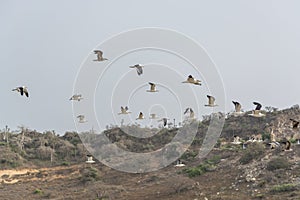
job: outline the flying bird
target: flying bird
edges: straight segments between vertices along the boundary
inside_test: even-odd
[[[11,90],[14,91],[21,92],[19,93],[23,96],[24,93],[26,97],[29,97],[29,93],[27,87],[25,86],[22,86],[18,87],[14,89]]]
[[[125,109],[122,105],[121,107],[121,112],[117,114],[120,114],[118,115],[123,114],[128,114],[132,112],[128,111],[129,109],[126,105]]]
[[[100,61],[98,62],[108,60],[107,58],[103,58],[103,52],[100,50],[94,50],[94,52],[97,56],[97,59],[93,60],[94,61]]]
[[[151,89],[146,91],[149,92],[158,92],[158,90],[156,90],[156,85],[154,83],[150,82],[149,81],[150,88]]]
[[[299,121],[293,119],[289,119],[292,121],[292,125],[293,129],[297,129],[299,125]]]
[[[75,94],[68,100],[72,100],[75,101],[73,100],[79,101],[83,99],[82,95],[80,94]]]
[[[251,114],[249,114],[250,116],[257,117],[263,117],[266,115],[262,113],[261,112],[262,105],[261,104],[257,102],[253,102],[254,105],[256,105],[255,109],[253,110]]]
[[[143,74],[143,69],[141,68],[145,67],[139,64],[135,64],[134,66],[128,66],[131,68],[136,68],[137,74],[139,75]]]
[[[186,81],[181,82],[184,83],[188,83],[197,85],[201,85],[201,81],[196,79],[191,75],[189,75]]]
[[[85,120],[85,116],[83,115],[79,115],[76,117],[80,120],[77,122],[82,123],[88,122]]]
[[[212,107],[219,106],[215,104],[215,98],[213,96],[207,95],[208,100],[208,104],[204,106]]]
[[[186,108],[185,112],[183,113],[186,114],[189,112],[189,118],[193,119],[194,117],[194,112],[192,108]]]
[[[138,120],[143,120],[144,118],[144,116],[142,112],[140,112],[138,118],[135,119]]]
[[[87,155],[87,159],[86,163],[95,163],[95,161],[93,159],[92,155],[87,154],[89,155]]]

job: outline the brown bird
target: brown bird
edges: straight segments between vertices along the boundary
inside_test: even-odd
[[[133,66],[128,66],[131,68],[136,68],[137,74],[139,75],[143,74],[143,69],[141,68],[145,67],[139,64],[137,64]]]
[[[149,81],[150,88],[151,89],[146,91],[149,92],[158,92],[158,90],[156,90],[156,85],[154,83],[150,82]]]
[[[100,61],[98,62],[108,60],[107,58],[103,58],[103,52],[100,50],[94,50],[94,52],[97,56],[97,59],[93,60],[94,61]]]

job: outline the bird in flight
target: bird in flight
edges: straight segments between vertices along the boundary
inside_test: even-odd
[[[75,101],[73,100],[79,101],[83,99],[82,95],[80,94],[75,94],[68,100],[72,100]]]
[[[144,116],[142,112],[140,112],[138,118],[135,119],[138,120],[143,120],[144,118]]]
[[[299,121],[293,119],[289,119],[292,121],[292,127],[293,129],[297,129],[299,125]]]
[[[192,119],[194,118],[194,112],[192,108],[186,108],[185,112],[183,113],[186,114],[189,112],[189,118]]]
[[[94,52],[97,56],[97,59],[93,60],[94,61],[100,61],[98,62],[108,60],[107,58],[103,58],[103,52],[100,50],[94,50]]]
[[[156,90],[156,85],[154,83],[150,82],[149,81],[150,88],[151,89],[146,91],[149,92],[158,92],[158,90]]]
[[[129,109],[127,105],[125,108],[122,106],[121,107],[121,112],[117,114],[120,114],[118,115],[123,114],[128,114],[132,112],[128,111]]]
[[[82,123],[88,122],[87,121],[86,119],[85,121],[85,116],[83,115],[79,115],[76,117],[80,120],[77,122]]]
[[[131,68],[136,68],[137,74],[139,75],[143,74],[143,69],[141,68],[145,67],[139,64],[136,64],[132,66],[128,66]]]
[[[186,81],[181,82],[184,83],[188,83],[197,85],[201,85],[201,81],[196,79],[191,75],[189,75]]]
[[[235,112],[233,113],[235,117],[236,116],[243,114],[242,110],[241,109],[241,104],[240,103],[236,101],[232,101],[232,103],[233,103],[235,108]]]
[[[211,107],[219,106],[215,104],[215,98],[213,96],[207,95],[208,100],[208,104],[204,105],[206,106]]]
[[[14,91],[21,92],[19,93],[23,96],[24,93],[26,97],[29,97],[29,93],[27,87],[25,86],[22,86],[18,87],[14,89],[11,90]]]
[[[266,115],[262,113],[261,112],[262,105],[261,104],[257,102],[253,102],[253,103],[256,107],[255,108],[252,112],[253,113],[249,114],[250,116],[257,117],[262,117]]]
[[[86,163],[95,163],[95,161],[93,159],[92,155],[88,154],[87,156],[87,160]]]

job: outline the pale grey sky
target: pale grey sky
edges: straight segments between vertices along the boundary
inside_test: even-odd
[[[253,109],[252,100],[260,101],[264,106],[273,106],[281,108],[289,107],[300,102],[300,93],[293,89],[300,85],[299,73],[300,31],[299,21],[300,17],[299,8],[300,2],[296,0],[292,1],[270,0],[264,1],[256,0],[247,2],[238,0],[218,1],[187,1],[175,2],[170,0],[166,1],[70,1],[6,1],[0,2],[0,22],[1,26],[0,39],[0,74],[2,75],[0,87],[2,97],[0,121],[0,127],[7,125],[14,129],[20,124],[39,131],[50,130],[55,130],[59,133],[76,129],[73,119],[72,105],[68,100],[72,94],[73,86],[76,76],[81,64],[87,59],[93,58],[91,52],[102,42],[114,35],[127,30],[145,27],[160,27],[178,31],[194,39],[204,47],[216,65],[223,80],[226,93],[226,112],[234,109],[230,100],[238,100],[243,106],[245,110]],[[30,99],[25,99],[10,90],[18,85],[27,85],[30,93]],[[199,105],[206,104],[206,92],[204,88],[200,94],[204,96]],[[127,66],[133,60],[129,57],[120,62]],[[113,112],[118,112],[120,102],[114,102]],[[132,117],[136,117],[138,113],[133,109]],[[95,106],[100,114],[101,104]],[[128,72],[128,76],[137,74]],[[143,112],[148,113],[148,107]],[[198,113],[199,116],[206,113]]]

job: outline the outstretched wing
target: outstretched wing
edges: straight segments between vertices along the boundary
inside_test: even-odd
[[[184,114],[186,114],[190,109],[191,108],[186,108],[186,111],[185,109]]]
[[[262,106],[261,104],[257,102],[253,102],[254,106],[255,104],[256,106],[255,110],[260,110]]]
[[[215,98],[213,96],[207,95],[208,101],[209,101],[209,105],[213,105],[215,101]]]

